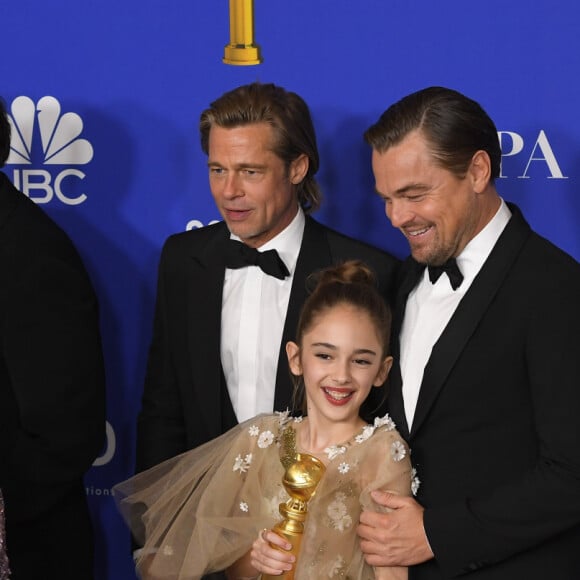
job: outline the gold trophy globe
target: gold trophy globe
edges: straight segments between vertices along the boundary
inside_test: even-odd
[[[297,453],[294,461],[287,467],[283,477],[282,482],[290,498],[278,506],[283,519],[271,529],[286,539],[292,546],[290,551],[296,558],[293,569],[281,575],[261,575],[262,580],[272,580],[276,579],[293,580],[296,564],[298,559],[307,511],[307,504],[314,494],[319,483],[325,471],[325,466],[320,460],[310,454]]]

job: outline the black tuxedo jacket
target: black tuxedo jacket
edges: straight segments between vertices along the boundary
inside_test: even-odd
[[[237,423],[225,384],[220,358],[220,337],[222,294],[225,271],[222,248],[229,238],[229,232],[224,222],[172,236],[165,243],[160,262],[155,321],[141,411],[138,422],[137,470],[142,470],[214,438]],[[363,259],[376,273],[381,291],[386,297],[391,292],[398,263],[395,258],[373,247],[338,233],[307,217],[303,238],[294,276],[281,344],[275,394],[275,410],[290,408],[293,389],[285,352],[285,342],[294,338],[300,309],[307,295],[306,278],[312,272],[347,259]]]
[[[421,484],[417,500],[425,507],[424,518],[426,532],[436,559],[410,569],[410,580],[452,578],[465,574],[471,579],[502,580],[577,580],[580,576],[580,374],[580,264],[531,230],[518,209],[510,205],[513,216],[435,345],[426,366],[412,428],[406,426],[399,369],[393,373],[388,407],[402,434],[408,439]],[[424,269],[410,258],[402,267],[403,279],[397,300],[394,334],[398,337],[407,297]]]
[[[68,237],[39,207],[15,189],[4,174],[0,172],[0,484],[5,498],[7,545],[15,580],[23,578],[92,578],[92,535],[82,478],[100,451],[104,440],[105,424],[104,398],[104,373],[98,324],[97,302],[90,281],[77,253]]]

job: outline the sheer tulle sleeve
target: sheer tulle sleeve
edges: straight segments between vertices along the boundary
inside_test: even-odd
[[[281,484],[283,469],[280,463],[277,437],[284,417],[265,415],[243,423],[222,436],[200,447],[169,460],[116,486],[114,492],[120,510],[136,538],[143,546],[142,556],[137,563],[137,569],[143,578],[182,579],[196,579],[207,573],[225,569],[249,550],[260,529],[273,526],[279,519],[278,504],[288,498]]]
[[[388,418],[378,419],[377,426],[369,426],[347,446],[334,448],[325,475],[309,505],[309,511],[297,569],[297,578],[346,578],[354,580],[373,580],[376,572],[364,561],[356,531],[362,507],[373,509],[377,507],[370,497],[370,492],[375,489],[388,490],[406,496],[411,494],[412,472],[408,448]],[[407,568],[381,568],[376,577],[392,580],[407,580]]]

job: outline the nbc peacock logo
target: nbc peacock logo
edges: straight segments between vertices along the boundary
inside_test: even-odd
[[[83,130],[83,121],[77,113],[71,112],[61,113],[61,106],[58,100],[51,96],[43,97],[35,103],[28,96],[19,96],[13,100],[8,117],[12,132],[10,154],[6,164],[28,166],[37,165],[39,159],[44,168],[13,168],[13,180],[14,186],[37,203],[47,203],[55,198],[66,205],[78,205],[87,199],[87,194],[78,192],[78,184],[71,180],[84,180],[85,173],[69,166],[84,165],[93,159],[93,147],[88,140],[80,137]]]

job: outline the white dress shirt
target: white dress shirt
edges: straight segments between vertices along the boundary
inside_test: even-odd
[[[277,366],[283,331],[295,269],[305,226],[305,215],[300,207],[296,217],[280,234],[259,248],[260,252],[275,248],[291,274],[282,280],[266,274],[257,266],[250,266],[238,269],[226,269],[222,302],[221,339],[221,359],[228,390],[238,422],[242,422],[260,413],[273,411]],[[240,240],[237,236],[231,235],[232,239]]]
[[[404,319],[400,334],[400,364],[402,380],[402,390],[407,424],[410,431],[415,412],[425,367],[431,355],[432,349],[448,323],[460,302],[488,257],[512,215],[502,198],[500,207],[492,219],[467,245],[456,259],[459,268],[464,277],[462,284],[454,291],[451,287],[449,279],[444,272],[434,285],[430,282],[427,268],[418,284],[409,295],[406,305]]]

